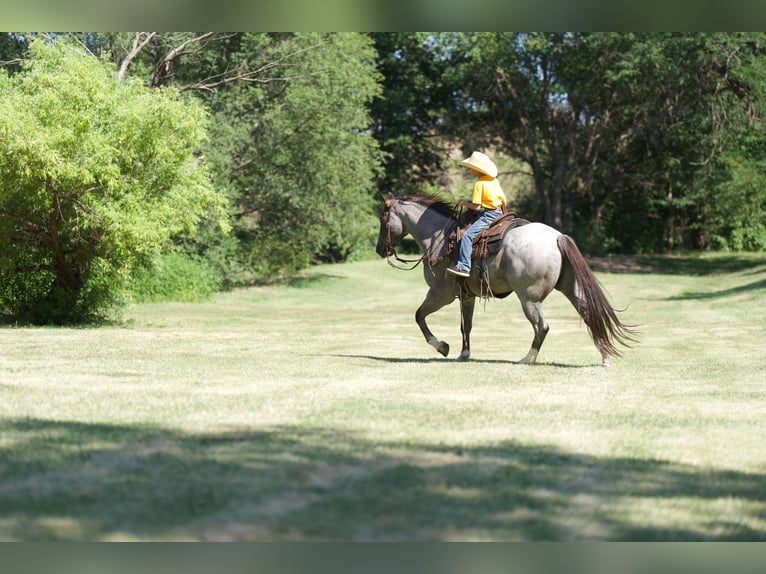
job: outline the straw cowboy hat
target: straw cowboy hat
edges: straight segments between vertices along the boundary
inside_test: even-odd
[[[496,165],[492,162],[488,156],[480,152],[474,151],[470,157],[458,162],[459,165],[474,169],[493,178],[497,176],[498,171]]]

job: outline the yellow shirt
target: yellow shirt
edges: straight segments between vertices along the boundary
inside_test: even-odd
[[[487,175],[482,175],[475,183],[473,189],[472,203],[480,204],[486,209],[497,209],[507,202],[506,198],[499,182],[497,179]]]

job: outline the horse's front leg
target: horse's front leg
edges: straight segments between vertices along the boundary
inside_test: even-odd
[[[461,322],[462,344],[462,349],[461,353],[457,359],[459,361],[467,361],[470,357],[470,336],[474,311],[475,301],[475,297],[461,297]]]
[[[427,342],[446,358],[449,353],[449,345],[445,342],[438,339],[430,330],[425,320],[427,316],[443,307],[452,301],[454,297],[451,293],[444,293],[431,288],[428,292],[423,302],[416,312],[415,317],[416,321],[422,332]]]

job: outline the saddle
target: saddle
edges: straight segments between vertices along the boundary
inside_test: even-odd
[[[472,258],[487,258],[499,252],[505,233],[512,229],[528,224],[528,220],[519,217],[513,212],[508,212],[497,219],[473,240]],[[460,240],[464,232],[478,217],[474,212],[468,212],[458,220],[457,226],[450,233],[447,244],[447,255],[452,255],[457,253]]]

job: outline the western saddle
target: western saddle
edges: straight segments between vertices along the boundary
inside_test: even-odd
[[[507,212],[492,223],[489,228],[480,233],[473,241],[472,258],[487,258],[499,252],[505,233],[510,230],[530,223],[527,219],[519,218],[515,212]],[[470,211],[463,214],[458,218],[457,225],[450,233],[447,243],[447,255],[455,259],[459,247],[460,239],[467,228],[477,219],[478,215]]]

